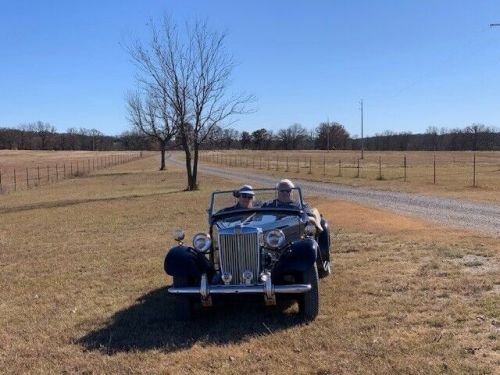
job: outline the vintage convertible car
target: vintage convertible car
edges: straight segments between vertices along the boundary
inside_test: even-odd
[[[253,209],[222,209],[235,204],[234,191],[219,191],[212,193],[208,214],[209,228],[208,233],[198,233],[193,236],[192,246],[184,244],[184,232],[180,229],[176,230],[175,240],[179,243],[167,252],[164,263],[165,272],[173,277],[173,285],[168,289],[169,293],[176,295],[175,310],[177,319],[184,320],[192,318],[193,304],[200,301],[203,306],[212,306],[212,296],[235,294],[245,295],[252,294],[261,295],[266,305],[275,305],[277,299],[297,300],[302,320],[314,320],[318,313],[319,305],[318,278],[328,276],[331,271],[329,247],[330,243],[328,222],[322,217],[320,226],[311,224],[304,205],[300,188],[293,188],[294,205],[285,208],[276,206],[277,189],[255,189],[256,196]]]

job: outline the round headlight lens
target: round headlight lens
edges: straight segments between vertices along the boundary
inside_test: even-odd
[[[180,228],[177,228],[174,233],[174,237],[175,241],[183,241],[185,237],[185,235],[184,231]]]
[[[285,241],[285,237],[284,233],[280,230],[279,229],[275,229],[266,233],[265,238],[265,242],[268,247],[274,249],[280,248],[284,243]]]
[[[309,224],[305,226],[304,231],[304,235],[307,237],[314,237],[316,234],[316,226],[313,224]]]
[[[211,240],[210,236],[206,233],[198,233],[193,236],[193,247],[197,250],[201,252],[205,252],[206,251],[210,248],[211,244]]]

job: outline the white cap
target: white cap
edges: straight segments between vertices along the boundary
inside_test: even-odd
[[[238,195],[243,194],[248,194],[254,196],[255,194],[251,185],[243,185],[239,188],[238,193]]]

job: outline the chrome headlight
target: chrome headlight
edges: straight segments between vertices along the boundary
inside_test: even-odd
[[[185,235],[184,231],[180,228],[179,228],[175,230],[174,235],[174,240],[179,242],[184,240],[185,236]]]
[[[307,224],[304,229],[304,235],[307,237],[314,237],[316,234],[316,226],[313,224]]]
[[[276,249],[280,248],[284,243],[285,241],[285,237],[284,233],[280,230],[279,229],[275,229],[266,233],[265,238],[265,243],[269,248]]]
[[[211,244],[211,240],[210,236],[206,233],[198,233],[193,236],[193,247],[197,250],[201,252],[205,252],[206,251],[210,248]]]

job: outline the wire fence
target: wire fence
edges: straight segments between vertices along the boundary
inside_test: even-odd
[[[247,152],[210,152],[201,153],[201,160],[208,163],[238,168],[250,168],[258,170],[279,171],[295,174],[306,174],[318,179],[331,179],[342,178],[367,179],[383,181],[391,181],[412,182],[426,184],[475,187],[484,186],[500,186],[500,153],[479,153],[465,152],[455,153],[447,152],[441,153],[423,152],[410,154],[392,153],[375,153],[366,155],[362,160],[358,155],[347,152],[330,153],[326,152],[289,152],[283,153],[261,152],[257,155]]]
[[[88,175],[95,171],[139,159],[143,157],[143,152],[135,153],[122,153],[95,157],[66,160],[50,163],[41,163],[34,166],[0,166],[0,193],[7,193],[20,190],[30,189],[54,183],[66,179],[79,177]]]

